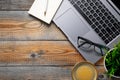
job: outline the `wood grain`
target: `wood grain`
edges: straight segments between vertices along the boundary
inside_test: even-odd
[[[28,10],[31,6],[34,1],[35,0],[0,0],[0,10],[8,10],[8,11],[12,10],[10,11],[15,10],[19,10],[23,11],[24,10]]]
[[[72,80],[71,73],[73,67],[69,66],[61,67],[51,67],[43,66],[39,66],[35,67],[37,66],[33,66],[31,67],[0,67],[0,80]],[[98,70],[99,74],[104,73],[104,67],[102,66],[96,66],[97,70]]]
[[[71,67],[65,67],[67,68],[63,67],[44,67],[38,66],[40,67],[33,66],[31,67],[0,67],[0,80],[72,80],[71,75]]]
[[[98,61],[94,64],[96,65],[100,65],[103,66],[104,64],[104,57],[102,58]]]
[[[0,20],[0,40],[3,41],[42,41],[40,40],[44,41],[43,40],[55,41],[55,40],[60,41],[64,41],[68,40],[66,38],[61,31],[57,28],[55,24],[51,23],[53,24],[47,25],[41,21],[40,21],[36,19],[31,16],[28,15],[26,11],[1,11],[0,16],[1,17]],[[101,62],[98,64],[99,65]]]
[[[73,65],[77,63],[78,62],[86,61],[81,57],[81,56],[73,47],[69,42],[65,41],[3,41],[1,42],[0,43],[0,66],[11,65]]]
[[[12,40],[12,41],[29,40],[67,40],[65,36],[63,34],[57,27],[56,25],[52,23],[49,25],[46,24],[41,21],[36,19],[29,15],[28,15],[26,11],[0,11],[0,40],[3,41],[1,40],[6,41],[4,40],[8,41]]]

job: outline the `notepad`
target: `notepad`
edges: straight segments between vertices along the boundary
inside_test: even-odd
[[[33,4],[28,12],[29,14],[49,24],[50,24],[50,23],[54,16],[62,1],[63,0],[35,0]]]

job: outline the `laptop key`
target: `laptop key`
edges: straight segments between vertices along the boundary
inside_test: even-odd
[[[105,35],[106,37],[109,36],[107,32]]]
[[[102,9],[101,12],[104,13],[105,11],[106,10]]]
[[[100,30],[104,33],[102,34],[104,34],[107,32],[103,29]]]
[[[105,28],[107,27],[107,24],[103,23],[105,24],[101,25]]]
[[[98,6],[99,9],[102,9],[102,6]]]
[[[120,25],[120,22],[118,22],[118,25]]]
[[[85,0],[81,0],[82,3],[84,4],[86,1]]]
[[[87,7],[90,5],[87,3],[83,4]]]
[[[99,25],[98,28],[101,29],[102,27],[103,26]]]
[[[112,38],[115,38],[116,36],[116,34],[112,34]]]
[[[96,19],[94,18],[91,20],[94,22],[96,22]]]
[[[120,34],[120,32],[118,31],[114,34],[116,34],[116,36]]]
[[[113,30],[114,33],[116,30],[114,27],[110,28]]]
[[[89,11],[93,14],[94,14],[94,10]]]
[[[100,3],[98,2],[95,3],[96,6],[100,6]]]
[[[90,15],[90,12],[88,11],[87,10],[86,15]]]
[[[92,9],[90,6],[86,8],[89,10],[93,10]]]
[[[114,23],[114,20],[112,19],[109,21],[112,23]]]
[[[100,32],[98,28],[95,29],[95,30],[98,34]]]
[[[83,11],[86,12],[88,10],[85,8],[83,8]]]
[[[103,16],[102,19],[105,20],[106,18],[107,17]]]
[[[102,38],[105,42],[106,38],[105,35],[104,37],[103,35]]]
[[[106,17],[109,19],[107,20],[111,20],[111,16]]]
[[[92,15],[95,17],[99,16],[95,13]]]
[[[77,5],[80,5],[81,4],[80,1],[77,1]]]
[[[110,23],[107,25],[110,27],[114,26]]]
[[[102,17],[104,15],[101,13],[99,13],[99,16]]]
[[[106,30],[109,34],[112,34],[112,30],[111,29],[107,27]]]
[[[94,29],[96,28],[96,25],[95,26],[94,24],[90,26]]]
[[[84,5],[82,4],[81,3],[80,8],[84,8]],[[77,6],[77,5],[76,4],[76,6]],[[78,7],[78,9],[79,9],[79,8]]]
[[[106,12],[103,14],[106,16],[108,16],[108,13]]]
[[[92,3],[90,3],[90,6],[94,6],[94,4]]]
[[[98,26],[99,24],[99,22],[95,22],[95,25]]]
[[[104,23],[103,20],[100,20],[100,24],[103,24]]]
[[[103,35],[102,33],[98,33],[98,34],[101,38]]]
[[[104,20],[106,21],[104,22],[108,24],[110,22],[108,20]]]
[[[98,8],[95,6],[93,6],[93,9],[96,10]]]
[[[100,10],[98,9],[97,8],[96,13],[100,13]]]
[[[101,18],[99,17],[95,18],[99,21]]]
[[[110,41],[114,38],[111,37],[109,37],[108,40]]]
[[[88,18],[93,19],[93,16],[91,15],[88,16],[90,17]]]
[[[74,4],[75,3],[74,0],[70,0],[71,4]]]
[[[105,42],[106,44],[110,42],[109,40],[105,40]]]

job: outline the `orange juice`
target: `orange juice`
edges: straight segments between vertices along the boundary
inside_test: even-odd
[[[97,76],[97,72],[94,66],[91,64],[87,62],[84,62],[80,63],[76,65],[75,66],[72,73],[73,80],[96,80]]]

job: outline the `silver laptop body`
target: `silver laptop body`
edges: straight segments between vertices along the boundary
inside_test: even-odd
[[[67,37],[75,47],[87,61],[89,61],[93,63],[97,62],[102,56],[98,56],[93,50],[91,51],[83,50],[79,48],[78,47],[77,41],[77,37],[80,36],[88,39],[94,42],[102,44],[107,46],[111,48],[117,43],[120,41],[120,11],[118,7],[114,5],[114,3],[110,0],[63,0],[63,1],[53,20],[58,27],[64,32]],[[104,28],[102,30],[100,29],[95,29],[92,27],[96,26],[100,28]],[[109,26],[115,26],[116,29],[117,27],[117,30],[113,31],[111,31],[115,29]],[[101,35],[103,36],[102,38],[100,34],[101,32],[105,33]],[[106,25],[110,27],[106,28]],[[113,18],[112,20],[110,17],[110,16]],[[86,12],[90,12],[89,14]],[[107,16],[106,18],[103,16]],[[104,31],[104,30],[108,30],[106,31],[104,32]],[[106,19],[108,20],[103,20]],[[103,11],[102,9],[103,7]],[[97,17],[96,15],[97,13]],[[108,15],[109,13],[110,15]],[[97,32],[98,30],[98,34]],[[77,9],[78,8],[80,9]],[[92,10],[89,10],[90,9]],[[90,20],[87,20],[88,19]],[[94,21],[96,22],[93,22]]]

